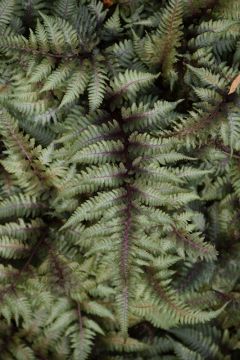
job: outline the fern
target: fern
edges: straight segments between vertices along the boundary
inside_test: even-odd
[[[106,74],[104,67],[94,59],[91,76],[90,77],[90,81],[88,86],[89,98],[89,102],[90,110],[93,111],[97,109],[101,104],[103,100],[105,91],[107,77]]]
[[[8,25],[10,22],[12,18],[14,7],[14,1],[1,0],[0,5],[0,26]]]
[[[147,360],[208,359],[228,360],[239,358],[239,199],[240,195],[239,80],[240,9],[238,0],[225,1],[201,0],[132,1],[118,0],[57,0],[50,2],[43,0],[0,0],[0,7],[0,227],[0,342],[2,359],[50,359]]]
[[[53,11],[56,16],[61,17],[66,20],[72,17],[75,11],[77,4],[76,0],[59,0],[54,4],[53,9]]]

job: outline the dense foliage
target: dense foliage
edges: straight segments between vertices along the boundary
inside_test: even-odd
[[[240,93],[236,79],[239,74],[240,52],[240,0],[233,0],[0,0],[0,168],[0,359],[7,360],[129,360],[165,360],[240,359],[240,223]]]

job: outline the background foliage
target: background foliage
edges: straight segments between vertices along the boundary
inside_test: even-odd
[[[0,0],[0,168],[0,358],[4,360],[68,360],[110,360],[239,359],[240,351],[239,312],[240,236],[239,216],[240,180],[240,95],[238,86],[240,53],[240,0],[55,0]]]

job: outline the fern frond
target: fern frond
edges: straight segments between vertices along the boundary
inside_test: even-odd
[[[82,149],[84,150],[79,151],[74,155],[73,160],[74,162],[83,163],[90,163],[94,164],[108,162],[106,161],[115,162],[121,160],[122,158],[123,145],[121,141],[116,141],[110,140],[108,141],[101,141],[96,144],[92,144]]]
[[[159,68],[161,65],[163,72],[164,79],[171,78],[170,82],[172,85],[176,81],[177,75],[174,69],[174,66],[177,60],[177,48],[181,45],[182,31],[183,4],[181,0],[170,0],[161,14],[159,20],[160,25],[154,33],[147,35],[139,44],[139,40],[135,37],[135,48],[140,59],[150,67]],[[142,53],[142,46],[144,50]]]
[[[11,21],[14,9],[14,4],[15,6],[14,0],[1,0],[0,5],[0,28],[5,25],[8,25],[10,22]]]
[[[151,127],[153,129],[161,129],[168,125],[168,122],[171,122],[174,117],[173,111],[178,103],[172,103],[159,101],[155,103],[153,109],[149,108],[148,104],[141,103],[138,105],[134,103],[131,108],[122,108],[122,113],[123,121],[126,123],[125,128],[130,131],[144,129]]]
[[[103,66],[98,63],[99,62],[94,62],[91,75],[90,74],[90,79],[88,87],[88,94],[90,109],[91,111],[95,111],[101,104],[103,100],[106,89],[106,82],[107,78],[106,71]]]
[[[141,89],[150,85],[158,76],[158,75],[159,74],[155,75],[149,73],[145,73],[139,72],[132,70],[127,70],[123,73],[121,73],[110,82],[110,85],[112,89],[109,95],[110,95],[111,98],[116,98],[120,96],[122,96],[126,94],[127,96],[131,97],[135,96],[137,92]]]
[[[78,175],[74,179],[71,184],[71,188],[64,189],[60,196],[67,196],[67,197],[87,192],[94,192],[103,189],[107,187],[109,188],[121,186],[123,182],[123,178],[126,173],[126,170],[122,164],[118,166],[110,164],[105,164],[101,166],[94,166],[83,171]]]
[[[10,218],[16,216],[16,217],[20,217],[38,214],[41,210],[45,208],[45,204],[41,201],[36,199],[36,197],[24,195],[20,194],[21,195],[14,195],[5,200],[2,200],[0,206],[0,218]]]
[[[56,16],[60,17],[66,20],[70,19],[74,14],[77,4],[76,0],[57,0],[57,2],[55,2],[53,8],[54,14],[56,14]]]
[[[119,9],[117,6],[116,9],[110,18],[105,22],[103,32],[103,38],[107,40],[111,40],[117,37],[121,36],[121,34],[123,30],[121,26],[120,18],[119,13]]]
[[[68,221],[64,224],[63,229],[72,225],[76,224],[85,219],[93,219],[97,217],[101,216],[103,210],[109,207],[109,204],[111,204],[114,202],[121,200],[124,196],[124,190],[120,189],[118,190],[113,190],[110,192],[106,192],[100,193],[97,195],[92,199],[83,203],[81,207],[79,207]]]
[[[81,70],[75,71],[69,80],[66,91],[65,95],[64,95],[62,100],[60,106],[61,107],[73,102],[78,99],[79,95],[83,94],[87,86],[88,81],[89,79],[88,74],[85,67],[84,66]]]
[[[8,236],[2,236],[0,239],[0,251],[1,257],[8,259],[16,259],[26,257],[27,254],[29,249],[24,243],[16,239],[7,237]]]
[[[240,225],[239,220],[240,176],[239,78],[240,11],[239,0],[166,0],[162,1],[152,0],[53,0],[0,0],[0,227],[0,338],[1,356],[3,360],[68,359],[144,360],[209,359],[228,360],[238,358],[239,336]]]

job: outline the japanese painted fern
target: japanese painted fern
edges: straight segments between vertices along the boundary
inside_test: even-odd
[[[240,128],[240,100],[238,87],[229,96],[229,88],[239,73],[240,25],[240,1],[178,0],[161,1],[137,0],[126,1],[68,0],[0,0],[0,147],[0,255],[1,259],[0,294],[0,333],[1,359],[105,360],[136,359],[190,360],[213,359],[226,360],[238,358],[240,349],[239,316],[239,266]]]

